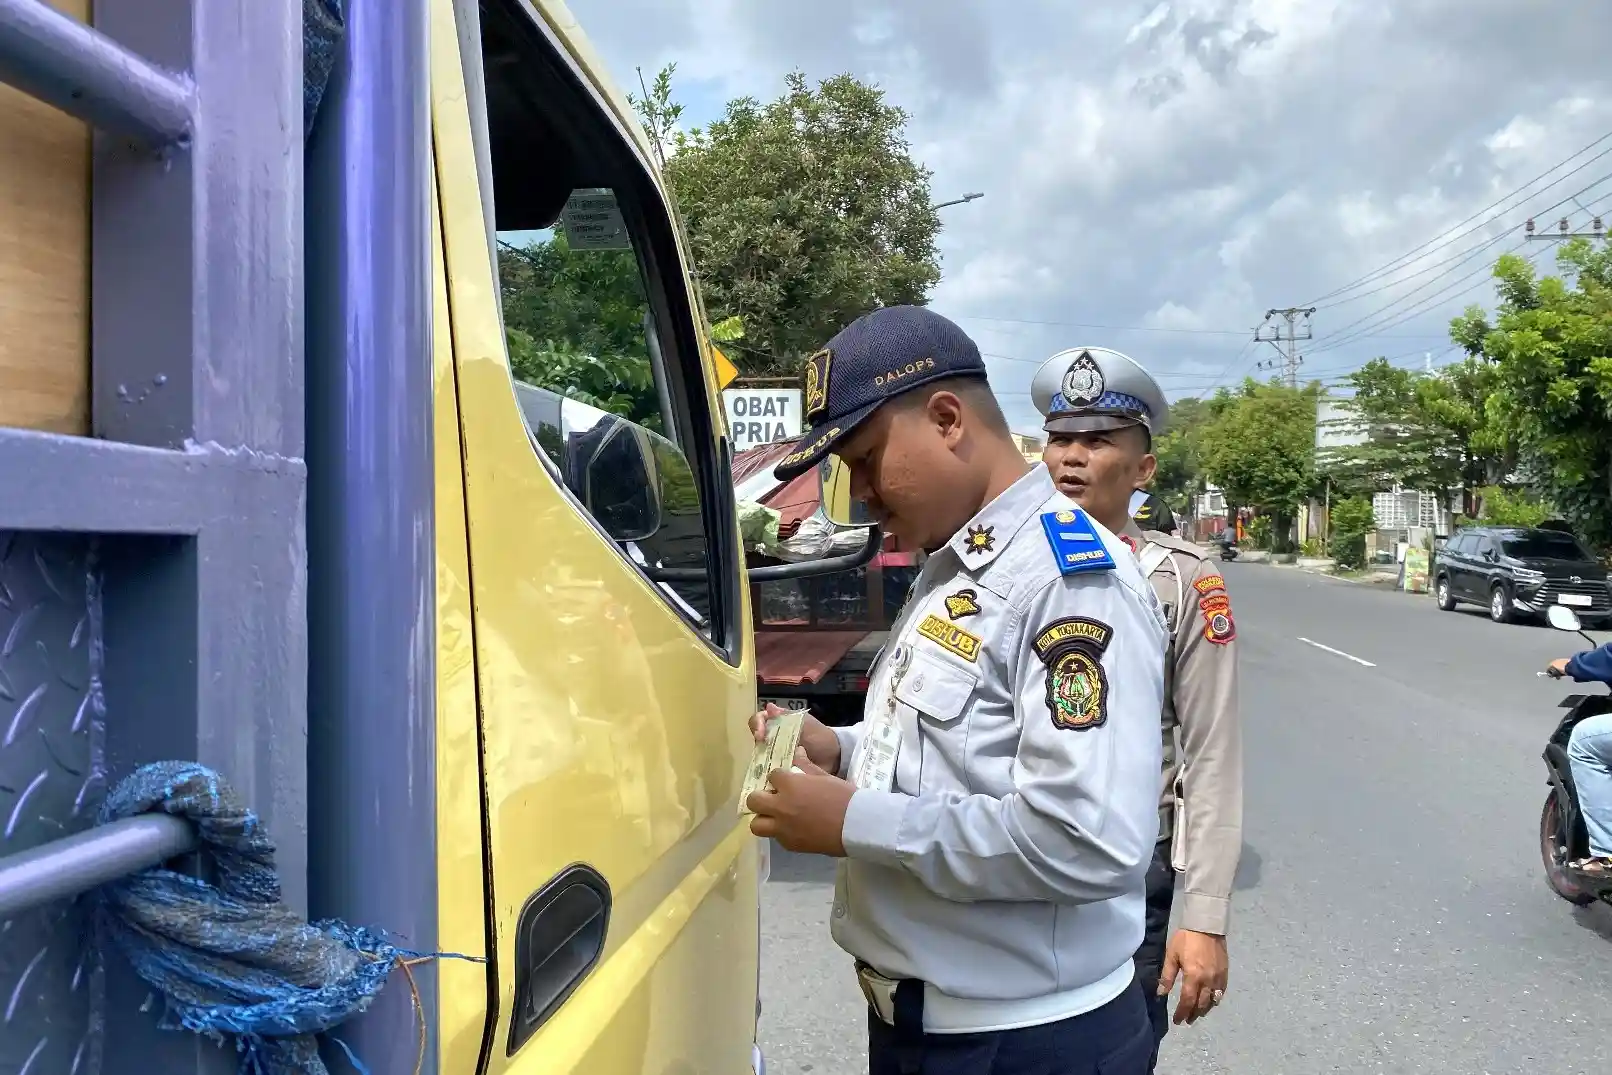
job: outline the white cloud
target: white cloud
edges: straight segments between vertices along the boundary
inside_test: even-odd
[[[933,303],[977,334],[983,349],[1020,360],[993,360],[993,378],[1017,427],[1035,428],[1026,390],[1037,361],[1074,342],[1114,345],[1151,367],[1174,394],[1246,374],[1268,348],[1250,346],[1247,331],[1268,309],[1316,300],[1438,237],[1477,230],[1318,304],[1310,369],[1336,374],[1375,354],[1444,349],[1445,324],[1465,303],[1492,299],[1484,266],[1520,240],[1520,224],[1573,193],[1591,209],[1612,210],[1612,154],[1562,175],[1612,145],[1611,139],[1470,225],[1461,222],[1612,129],[1612,74],[1577,8],[1493,0],[1195,0],[1079,5],[1057,0],[815,0],[571,0],[574,11],[620,79],[676,59],[679,97],[714,103],[742,93],[771,97],[791,67],[818,79],[844,70],[879,82],[911,115],[914,150],[932,168],[937,201],[984,190],[985,199],[942,209],[944,271]],[[1516,78],[1516,57],[1551,56]],[[1547,243],[1523,250],[1549,265]]]

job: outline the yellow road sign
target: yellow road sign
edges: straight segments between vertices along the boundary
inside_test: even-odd
[[[739,371],[720,349],[713,345],[711,349],[714,356],[719,390],[724,389],[739,375]]]

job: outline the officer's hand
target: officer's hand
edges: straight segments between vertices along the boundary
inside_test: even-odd
[[[756,814],[750,826],[754,836],[774,839],[789,851],[843,857],[845,853],[842,837],[845,813],[855,788],[851,783],[826,773],[808,758],[805,750],[797,748],[793,771],[775,770],[770,777],[771,790],[758,790],[747,799],[747,807]]]
[[[803,720],[799,744],[814,765],[829,773],[838,772],[840,765],[840,747],[838,738],[833,731],[808,713]],[[750,732],[757,743],[765,741],[769,720],[787,714],[789,710],[768,702],[762,709],[753,714],[749,723]]]
[[[1224,937],[1182,929],[1171,937],[1166,948],[1163,971],[1159,981],[1158,995],[1167,996],[1179,975],[1182,980],[1182,990],[1173,1018],[1175,1024],[1191,1024],[1209,1013],[1216,1005],[1215,993],[1225,991],[1228,979],[1228,956]]]

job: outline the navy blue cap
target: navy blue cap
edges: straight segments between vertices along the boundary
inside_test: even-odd
[[[807,358],[804,380],[804,416],[809,428],[794,450],[777,463],[773,472],[780,481],[787,481],[813,468],[882,404],[908,391],[944,378],[988,376],[976,343],[957,324],[922,306],[895,306],[878,309],[857,319],[834,336],[825,348]]]

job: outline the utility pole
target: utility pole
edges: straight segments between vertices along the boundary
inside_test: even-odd
[[[1296,342],[1312,339],[1309,319],[1317,308],[1298,308],[1272,309],[1265,314],[1265,320],[1268,324],[1274,316],[1282,316],[1283,323],[1261,325],[1255,330],[1254,341],[1270,343],[1280,356],[1279,361],[1260,362],[1259,368],[1268,369],[1280,368],[1289,387],[1296,388],[1298,367],[1304,361],[1297,351]]]
[[[1525,222],[1525,239],[1531,241],[1561,241],[1575,238],[1604,239],[1606,235],[1601,216],[1593,215],[1590,231],[1570,231],[1570,221],[1565,215],[1558,220],[1556,233],[1536,233],[1536,223],[1532,217]]]

